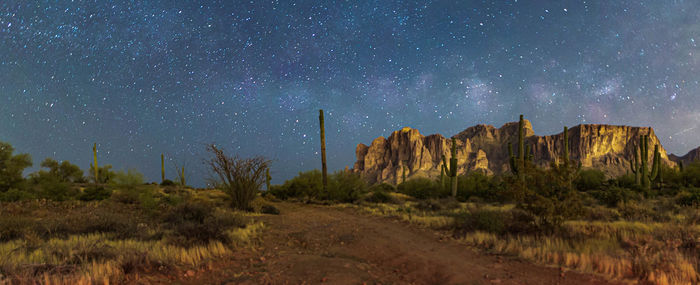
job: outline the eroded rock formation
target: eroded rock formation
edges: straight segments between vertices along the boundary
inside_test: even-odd
[[[391,134],[388,138],[378,137],[368,146],[359,143],[356,150],[357,159],[353,171],[358,172],[371,183],[381,182],[396,183],[401,176],[402,167],[407,165],[408,177],[439,177],[442,154],[450,158],[451,139],[438,134],[423,136],[418,130],[406,127]],[[675,162],[671,160],[651,127],[637,127],[588,124],[575,126],[569,129],[570,156],[573,160],[580,161],[583,167],[593,167],[604,171],[612,177],[626,173],[641,135],[649,135],[649,146],[659,144],[662,162],[669,166],[675,166]],[[480,171],[491,174],[509,171],[507,146],[509,142],[517,145],[518,123],[513,121],[498,128],[488,125],[477,125],[466,129],[455,136],[457,144],[458,174],[472,171]],[[558,162],[563,152],[563,133],[546,136],[535,135],[530,122],[526,120],[524,130],[526,143],[532,146],[535,163],[546,168],[552,160]],[[649,152],[649,159],[653,160],[653,152]]]

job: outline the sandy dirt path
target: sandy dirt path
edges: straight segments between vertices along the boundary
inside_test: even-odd
[[[345,209],[322,206],[287,203],[278,203],[281,214],[277,216],[269,215],[259,217],[266,225],[266,230],[256,251],[244,253],[237,259],[216,264],[208,270],[201,271],[180,281],[192,284],[503,284],[610,284],[599,277],[571,272],[562,272],[558,269],[539,266],[512,258],[489,255],[474,251],[432,230],[419,228],[391,218],[370,216],[349,208]]]

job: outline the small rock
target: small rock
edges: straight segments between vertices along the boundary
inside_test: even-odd
[[[196,273],[192,270],[187,270],[185,276],[188,277],[193,277],[195,274]]]

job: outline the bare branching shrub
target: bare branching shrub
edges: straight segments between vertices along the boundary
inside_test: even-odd
[[[213,156],[204,162],[214,174],[211,180],[212,184],[226,193],[231,199],[232,206],[237,209],[244,210],[249,210],[251,201],[255,198],[262,185],[265,181],[265,171],[269,165],[269,160],[259,156],[250,158],[241,158],[237,156],[229,156],[225,154],[223,150],[212,144],[207,146],[207,150]]]

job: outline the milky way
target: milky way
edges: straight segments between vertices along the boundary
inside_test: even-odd
[[[354,147],[407,125],[426,133],[451,135],[479,122],[499,126],[522,113],[531,120],[538,135],[559,132],[563,126],[584,123],[622,124],[654,127],[667,149],[680,155],[700,145],[700,48],[700,1],[446,1],[405,3],[386,1],[314,1],[291,3],[284,1],[217,1],[185,4],[163,1],[4,1],[0,2],[0,141],[10,142],[20,152],[32,153],[35,165],[47,157],[74,162],[86,170],[90,164],[92,143],[97,141],[101,164],[112,164],[116,169],[137,168],[151,180],[159,180],[160,154],[165,153],[169,163],[186,163],[193,184],[202,185],[206,174],[201,163],[205,143],[215,143],[240,156],[263,155],[273,160],[273,182],[279,183],[304,170],[320,168],[318,109],[325,109],[329,168],[334,171],[354,163]]]

